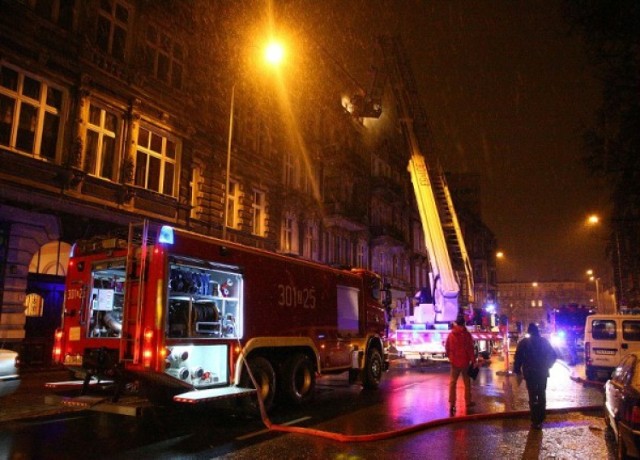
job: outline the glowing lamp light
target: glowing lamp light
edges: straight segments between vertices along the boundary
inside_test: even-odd
[[[495,313],[495,305],[491,303],[490,303],[485,306],[485,308],[486,312],[491,313]]]
[[[284,49],[281,43],[273,42],[268,44],[265,50],[265,58],[270,64],[275,65],[279,64],[283,60],[284,56]]]
[[[174,243],[174,231],[172,227],[170,226],[165,225],[161,227],[160,234],[158,240],[159,243],[161,243],[173,245]]]

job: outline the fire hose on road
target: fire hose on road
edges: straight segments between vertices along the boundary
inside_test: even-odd
[[[367,442],[384,440],[428,429],[455,423],[473,422],[477,421],[526,417],[531,413],[527,410],[474,414],[443,418],[429,421],[394,430],[370,434],[352,435],[332,432],[310,428],[273,424],[267,414],[259,390],[257,396],[262,422],[269,431],[301,434],[323,438],[341,442]],[[547,409],[546,413],[555,414],[577,412],[602,411],[602,405],[592,405],[575,407],[552,409]],[[250,378],[255,388],[259,388],[245,359],[244,363]]]

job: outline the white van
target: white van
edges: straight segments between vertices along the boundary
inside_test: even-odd
[[[640,350],[640,315],[597,315],[588,316],[586,320],[584,341],[585,361],[585,372],[587,380],[608,379],[615,368],[626,354]]]

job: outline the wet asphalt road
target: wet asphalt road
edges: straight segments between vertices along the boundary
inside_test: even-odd
[[[602,394],[599,386],[585,385],[575,379],[582,370],[558,364],[553,368],[547,395],[550,414],[543,430],[531,430],[526,411],[528,406],[525,384],[518,386],[515,377],[503,375],[504,362],[497,360],[489,367],[483,368],[472,389],[477,405],[468,412],[460,400],[456,419],[449,417],[447,405],[448,364],[442,364],[414,367],[398,364],[387,374],[380,391],[368,392],[347,383],[345,376],[320,379],[318,396],[312,405],[297,409],[276,410],[269,418],[272,423],[323,430],[322,436],[268,431],[262,422],[215,407],[152,411],[139,418],[99,413],[91,411],[63,409],[44,405],[40,379],[55,375],[27,375],[19,392],[0,401],[0,458],[87,458],[89,452],[92,458],[175,458],[198,459],[218,458],[237,459],[281,458],[291,459],[428,458],[446,459],[451,458],[548,458],[552,459],[615,458],[615,450],[605,431],[601,411],[592,407],[602,405]],[[392,434],[373,440],[356,439],[345,442],[326,438],[333,433],[369,436],[418,425],[417,431],[400,436]],[[584,411],[561,411],[576,407],[591,408]]]

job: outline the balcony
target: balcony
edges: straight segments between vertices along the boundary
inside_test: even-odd
[[[408,243],[401,230],[398,229],[392,226],[382,226],[370,226],[370,232],[372,239],[372,245],[388,244],[392,246],[403,246]]]
[[[335,202],[331,203],[325,203],[324,207],[325,215],[323,222],[326,227],[338,227],[343,228],[349,231],[363,231],[367,229],[367,220],[362,208],[340,202]]]

